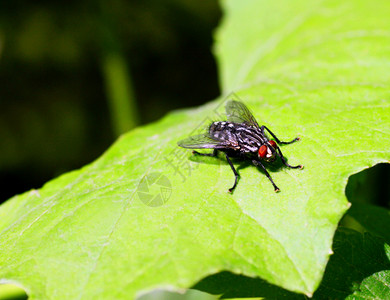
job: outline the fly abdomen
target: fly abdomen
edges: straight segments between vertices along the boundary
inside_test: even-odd
[[[229,141],[232,143],[237,143],[237,138],[235,134],[234,124],[229,122],[214,122],[210,125],[209,129],[209,133],[212,138],[223,141]]]

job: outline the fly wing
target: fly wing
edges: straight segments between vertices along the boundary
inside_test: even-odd
[[[220,148],[217,146],[222,146],[223,144],[221,141],[215,140],[206,134],[199,134],[201,135],[191,136],[178,142],[178,146],[185,148],[194,149],[198,149],[209,148],[213,149],[214,148]]]
[[[226,104],[225,108],[228,121],[235,123],[241,123],[258,128],[259,128],[259,126],[256,120],[248,108],[242,102],[233,100],[229,100]]]
[[[207,134],[199,134],[201,135],[191,136],[178,142],[178,146],[185,148],[194,149],[224,149],[228,148],[237,149],[237,145],[238,144],[233,141],[220,140],[215,138],[213,138]]]

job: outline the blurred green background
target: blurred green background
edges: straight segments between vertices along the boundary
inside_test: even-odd
[[[211,52],[213,40],[212,35],[222,15],[217,1],[176,0],[122,1],[29,1],[2,1],[0,12],[0,172],[1,191],[0,203],[12,196],[33,188],[39,188],[48,180],[70,170],[79,168],[100,156],[120,134],[136,126],[155,121],[173,109],[199,105],[220,95],[216,64]]]

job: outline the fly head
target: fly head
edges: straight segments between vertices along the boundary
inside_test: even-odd
[[[258,151],[258,155],[259,157],[267,162],[271,162],[275,161],[276,157],[276,151],[277,145],[275,141],[271,140],[269,140],[268,143],[264,144],[260,147]]]

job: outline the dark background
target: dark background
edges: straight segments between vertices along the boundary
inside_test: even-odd
[[[199,105],[219,96],[218,77],[216,63],[212,55],[213,33],[222,15],[217,1],[177,0],[123,1],[21,1],[15,0],[0,4],[0,178],[1,186],[0,203],[12,196],[33,188],[39,188],[48,180],[70,170],[79,168],[97,158],[108,148],[121,132],[129,130],[131,126],[118,131],[115,127],[115,117],[110,113],[111,95],[107,88],[108,76],[106,68],[107,59],[112,54],[120,58],[123,68],[127,71],[126,84],[137,109],[132,112],[137,126],[157,120],[173,109]]]

